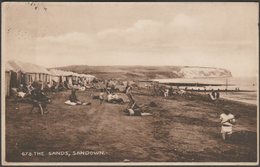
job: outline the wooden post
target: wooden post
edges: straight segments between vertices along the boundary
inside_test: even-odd
[[[228,91],[228,79],[226,77],[226,95]]]

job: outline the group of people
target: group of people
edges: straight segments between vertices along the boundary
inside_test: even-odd
[[[59,91],[63,91],[67,89],[70,89],[70,86],[67,81],[59,82],[53,81],[53,83],[51,86],[49,82],[48,81],[46,89],[49,91],[55,92]]]
[[[95,99],[99,99],[101,105],[106,99],[107,102],[112,103],[117,103],[121,104],[124,103],[124,100],[118,96],[115,92],[115,85],[112,84],[111,86],[109,83],[109,81],[104,81],[104,87],[99,89],[100,91],[100,93],[98,97],[94,96],[91,98]],[[87,105],[91,103],[84,103],[77,99],[76,93],[76,89],[77,90],[81,88],[73,87],[70,95],[68,100],[64,103],[70,105]]]
[[[13,92],[15,96],[15,101],[27,101],[31,103],[32,105],[31,113],[32,112],[33,112],[35,107],[39,108],[39,110],[42,114],[44,113],[48,113],[47,108],[47,104],[50,103],[50,99],[46,94],[43,89],[43,87],[42,83],[38,82],[34,82],[27,85],[21,83],[17,89],[13,89]]]
[[[166,97],[173,96],[174,94],[174,89],[171,87],[167,88],[169,87],[158,85],[159,84],[154,84],[153,87],[153,95],[158,96],[162,96]]]
[[[223,141],[226,141],[231,139],[231,136],[233,132],[233,126],[236,122],[236,117],[231,113],[229,108],[226,105],[223,110],[225,111],[220,115],[221,132]],[[141,115],[141,108],[137,105],[135,100],[132,97],[131,93],[127,92],[128,97],[129,95],[130,102],[127,108],[129,114],[132,115]],[[162,93],[164,97],[172,96],[174,91],[173,91],[172,87],[168,88],[161,88],[157,85],[158,86],[154,86],[154,91],[157,92],[156,95],[161,95]],[[218,90],[212,90],[212,91],[209,95],[210,99],[214,102],[218,100],[220,98],[220,94]],[[179,94],[182,95],[187,92],[184,90],[180,90],[175,94]]]
[[[68,99],[65,103],[69,105],[89,105],[92,103],[83,102],[79,100],[76,94],[77,88],[72,88],[68,86],[67,82],[60,83],[54,84],[51,87],[48,82],[45,88],[42,83],[34,82],[32,84],[26,85],[21,84],[17,89],[17,97],[23,98],[30,97],[32,105],[31,113],[35,107],[39,108],[39,111],[43,114],[48,112],[47,108],[47,104],[50,102],[50,98],[46,95],[45,91],[48,91],[59,90],[71,89],[71,93],[68,97]],[[224,112],[220,115],[222,139],[225,141],[230,138],[232,132],[232,128],[236,121],[235,116],[229,112],[231,111],[225,107]],[[130,101],[127,106],[125,111],[128,115],[133,116],[141,116],[143,112],[141,107],[137,103],[132,94],[132,86],[129,84],[127,84],[124,92]],[[113,102],[113,100],[118,100],[118,97],[113,97],[116,96],[109,88],[110,85],[106,84],[106,88],[101,89],[99,96],[100,105],[104,102],[106,93],[108,102]],[[219,99],[220,95],[218,91],[212,91],[209,95],[211,100],[215,101],[215,100]],[[173,90],[170,86],[170,88],[165,88],[163,93],[164,97],[169,97],[167,96],[173,95]]]

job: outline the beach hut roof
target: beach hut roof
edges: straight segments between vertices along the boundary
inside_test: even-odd
[[[97,78],[95,76],[87,74],[80,74],[74,73],[74,75],[79,77],[82,78]]]
[[[79,74],[79,77],[83,77],[86,78],[88,76],[85,74]]]
[[[23,62],[19,61],[8,61],[7,66],[9,69],[9,65],[11,67],[13,71],[17,72],[20,71],[24,73],[35,73],[50,74],[50,73],[45,67],[37,65],[30,63]]]
[[[73,72],[60,70],[56,69],[51,69],[49,70],[51,74],[51,75],[60,76],[78,76],[79,74]]]
[[[5,71],[15,71],[15,70],[8,62],[6,63],[5,64]]]
[[[65,71],[55,69],[51,69],[48,71],[52,74],[50,75],[59,76],[66,76],[66,75]]]
[[[85,74],[84,73],[84,77],[87,78],[92,78],[92,79],[97,77],[93,76],[95,75]]]
[[[86,77],[89,78],[96,78],[96,77],[92,75],[86,74]]]
[[[77,73],[73,72],[71,72],[72,74],[70,75],[80,77],[81,75]]]

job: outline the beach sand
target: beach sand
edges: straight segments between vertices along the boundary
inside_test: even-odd
[[[191,95],[187,97],[176,96],[171,98],[166,99],[162,97],[149,96],[141,93],[133,93],[133,96],[139,105],[146,104],[153,102],[158,106],[154,107],[148,107],[146,111],[152,113],[152,116],[126,116],[123,111],[127,105],[104,103],[100,105],[98,100],[93,100],[90,95],[92,92],[88,91],[82,92],[77,92],[78,98],[84,101],[91,102],[90,106],[69,106],[64,104],[71,91],[67,91],[51,94],[52,102],[48,107],[50,112],[42,116],[38,113],[30,114],[31,106],[27,103],[16,103],[11,99],[7,99],[6,106],[6,156],[8,162],[121,162],[125,161],[136,162],[256,162],[257,156],[257,106],[249,104],[231,101],[222,99],[216,104],[209,101],[206,96],[200,95]],[[232,113],[241,115],[234,127],[234,132],[231,141],[225,142],[221,140],[219,117],[222,112],[223,105],[228,105]],[[72,155],[73,151],[104,151],[105,155]],[[47,155],[52,151],[67,151],[72,154],[69,156],[63,156]],[[44,156],[22,156],[21,152],[36,152],[44,152]]]

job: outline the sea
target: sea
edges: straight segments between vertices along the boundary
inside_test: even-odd
[[[221,86],[216,86],[192,87],[188,87],[188,89],[198,90],[197,89],[203,90],[205,89],[210,90],[214,89],[215,90],[219,89],[222,90],[226,89],[230,90],[234,90],[238,89],[242,91],[240,92],[221,92],[220,96],[222,98],[246,103],[251,104],[257,105],[258,103],[258,78],[256,77],[231,77],[227,78],[184,78],[164,79],[155,79],[152,81],[157,81],[160,83],[194,83],[221,84]],[[186,87],[179,87],[180,89],[184,89]],[[244,92],[244,91],[248,91],[249,92]]]

